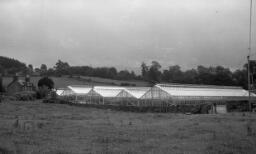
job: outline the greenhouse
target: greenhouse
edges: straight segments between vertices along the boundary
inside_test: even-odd
[[[88,97],[89,92],[92,90],[92,87],[87,85],[70,85],[72,86],[68,86],[66,90],[64,90],[63,95],[65,98],[65,99],[74,103],[81,103],[79,104],[89,103],[90,101],[90,99]]]
[[[56,92],[57,95],[59,96],[63,96],[64,89],[57,89]]]
[[[148,91],[150,90],[150,87],[127,87],[121,91],[116,97],[119,98],[120,103],[124,105],[132,105],[139,106],[141,104],[141,100],[140,100],[143,95]]]
[[[79,85],[71,85],[73,86],[68,86],[68,88],[72,90],[75,95],[87,95],[90,91],[92,88],[91,86],[83,85],[85,86]]]
[[[124,87],[110,86],[95,86],[89,93],[89,95],[92,99],[92,103],[103,104],[116,104],[118,103],[120,99],[117,98],[117,96],[121,91],[125,89]]]
[[[213,102],[220,103],[228,101],[246,101],[248,98],[249,92],[239,87],[223,86],[193,85],[171,84],[157,84],[149,91],[142,96],[142,99],[155,100],[167,100],[171,103],[200,103]],[[256,99],[255,94],[252,94],[252,99]]]
[[[154,106],[167,107],[171,105],[183,105],[188,104],[192,105],[199,104],[218,104],[218,105],[236,102],[244,104],[248,103],[248,91],[245,90],[239,87],[225,86],[199,85],[169,84],[158,84],[153,87],[129,87],[107,86],[94,86],[94,87],[86,85],[72,86],[68,86],[68,88],[62,89],[58,89],[56,92],[59,97],[63,98],[68,101],[73,103],[86,104],[103,104],[108,105],[131,106],[137,106],[152,107]],[[256,95],[252,93],[251,98],[252,100],[256,100]]]
[[[131,98],[140,99],[146,92],[150,90],[150,87],[127,87],[121,91],[117,96],[117,97],[122,98]]]
[[[60,88],[56,90],[57,97],[58,96],[65,96],[74,95],[74,92],[69,88]]]

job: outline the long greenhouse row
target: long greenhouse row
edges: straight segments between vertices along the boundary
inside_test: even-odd
[[[62,89],[58,89],[56,92],[59,97],[73,103],[88,104],[100,104],[123,105],[148,106],[178,104],[218,103],[224,103],[230,101],[247,101],[248,99],[249,92],[239,87],[223,86],[214,86],[192,85],[170,84],[157,84],[152,87],[128,87],[106,86],[72,85]],[[251,99],[256,100],[256,95],[251,93]]]

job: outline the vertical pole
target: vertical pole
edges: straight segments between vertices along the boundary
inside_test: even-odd
[[[247,57],[248,63],[248,69],[247,67],[248,71],[248,89],[249,93],[248,97],[249,111],[251,111],[251,83],[250,78],[251,80],[250,73],[250,61],[251,47],[252,31],[252,0],[250,0],[250,12],[249,27],[249,48],[248,46],[249,53]]]
[[[90,104],[92,104],[92,95],[90,93]]]
[[[250,76],[250,56],[247,56],[248,63],[247,67],[248,65],[247,70],[248,68],[248,99],[249,111],[251,111],[251,88],[250,79],[251,81]]]

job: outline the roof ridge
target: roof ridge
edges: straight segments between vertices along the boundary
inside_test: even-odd
[[[173,83],[175,84],[157,84],[158,86],[163,87],[176,87],[191,88],[209,88],[224,89],[243,89],[242,87],[234,86],[228,86],[212,85],[208,85],[192,84],[179,84]]]

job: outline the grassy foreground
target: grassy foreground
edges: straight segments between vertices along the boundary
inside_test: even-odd
[[[107,153],[193,153],[256,153],[256,113],[231,113],[223,115],[191,115],[162,113],[136,113],[106,110],[65,105],[61,104],[44,104],[36,101],[34,102],[6,102],[0,103],[0,153],[35,154],[33,153],[60,154]]]

